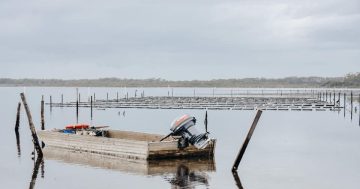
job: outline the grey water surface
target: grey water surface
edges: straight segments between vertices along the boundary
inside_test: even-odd
[[[306,188],[329,189],[341,188],[354,189],[360,188],[360,140],[359,111],[355,112],[351,120],[349,112],[344,112],[326,111],[317,112],[279,111],[264,111],[250,143],[238,170],[238,178],[234,178],[231,172],[232,164],[252,122],[256,111],[220,110],[208,110],[208,117],[210,136],[217,139],[215,157],[213,161],[214,167],[208,168],[199,168],[195,165],[189,164],[168,163],[168,168],[162,172],[161,167],[155,167],[158,173],[154,174],[139,174],[136,167],[129,167],[123,170],[107,168],[78,161],[64,161],[59,158],[45,159],[36,176],[36,182],[32,183],[34,188],[55,189],[61,188],[74,189],[85,188],[89,189],[98,188],[238,188],[240,183],[243,188],[259,189],[264,188]],[[39,130],[40,126],[40,102],[42,94],[48,103],[50,94],[54,102],[59,102],[63,93],[65,101],[73,101],[76,97],[76,88],[42,88],[30,87],[26,88],[18,87],[10,88],[2,87],[0,91],[0,114],[1,118],[0,147],[0,178],[1,188],[23,189],[31,187],[34,167],[37,167],[31,155],[33,147],[26,115],[22,109],[18,148],[16,137],[14,130],[17,104],[20,100],[19,93],[25,91],[35,125]],[[205,110],[176,110],[122,109],[94,109],[94,118],[90,120],[90,108],[81,108],[79,114],[79,122],[95,125],[109,125],[113,129],[162,134],[167,134],[173,119],[185,113],[193,115],[198,119],[198,129],[204,131],[203,121],[205,116]],[[139,94],[143,91],[148,95],[168,95],[169,88],[144,88],[140,89],[130,88],[125,89],[109,88],[79,88],[82,100],[87,100],[88,96],[96,93],[96,99],[105,99],[107,94],[112,98],[116,98],[116,91],[123,97],[127,93],[132,97],[137,89]],[[76,122],[76,108],[51,108],[45,106],[46,129],[59,128]],[[175,95],[193,94],[193,88],[176,89]],[[212,89],[197,89],[198,94],[205,94],[207,90],[212,94]],[[354,106],[360,107],[357,101]]]

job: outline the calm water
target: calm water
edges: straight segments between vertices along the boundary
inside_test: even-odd
[[[351,121],[349,112],[344,116],[343,112],[303,112],[281,111],[265,111],[262,116],[238,170],[239,179],[244,188],[356,188],[360,188],[360,139],[359,112],[355,113]],[[121,166],[128,165],[127,169],[104,169],[106,162],[100,158],[94,157],[99,160],[101,165],[95,165],[81,160],[81,154],[75,154],[77,159],[70,160],[63,157],[45,157],[43,171],[39,170],[34,188],[178,188],[238,188],[230,169],[255,115],[255,111],[208,111],[210,136],[218,139],[213,167],[202,167],[193,162],[187,163],[167,162],[163,169],[156,165],[148,165],[143,167],[124,162],[118,162]],[[34,168],[34,162],[31,158],[31,153],[33,149],[30,132],[24,111],[22,113],[20,131],[20,156],[17,147],[14,126],[17,102],[20,100],[19,93],[25,90],[22,88],[0,88],[0,113],[3,127],[0,137],[1,144],[0,173],[1,188],[29,188]],[[90,123],[97,125],[108,125],[116,129],[165,134],[169,133],[169,125],[174,118],[185,113],[193,115],[198,119],[198,127],[202,131],[205,112],[201,110],[159,110],[127,109],[125,116],[121,115],[124,109],[94,110],[94,117],[91,122],[89,109],[80,109],[79,122]],[[77,91],[73,88],[25,88],[26,94],[32,113],[35,125],[39,128],[40,124],[40,105],[41,95],[45,95],[46,101],[51,94],[54,102],[60,101],[60,95],[64,93],[64,101],[73,100]],[[51,112],[46,105],[46,128],[63,128],[66,124],[76,123],[75,108],[53,108]],[[132,97],[136,89],[112,89],[98,88],[94,89],[80,88],[83,99],[96,91],[96,97],[105,99],[107,91],[110,98],[116,98],[116,90],[122,96],[128,92]],[[168,88],[157,88],[153,89],[137,89],[139,95],[141,91],[145,90],[145,95],[168,95]],[[184,88],[175,90],[175,95],[192,94],[194,90]],[[197,94],[211,93],[212,89],[197,89]],[[353,104],[358,107],[358,103]]]

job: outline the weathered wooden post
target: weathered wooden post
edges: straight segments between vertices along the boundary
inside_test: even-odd
[[[117,103],[119,100],[119,96],[118,91],[116,95],[117,95],[116,98]]]
[[[332,101],[332,94],[333,93],[329,92],[329,98],[330,104]]]
[[[63,94],[61,94],[61,104],[63,107],[64,97],[63,99]]]
[[[90,103],[91,115],[91,121],[93,117],[93,98],[91,95],[90,99]]]
[[[350,99],[351,105],[350,103],[351,111],[351,119],[352,121],[353,111],[353,92],[351,91],[350,95]]]
[[[343,98],[345,99],[343,99],[344,101],[343,105],[344,103],[343,111],[344,109],[344,116],[345,118],[346,110],[346,92],[344,92]]]
[[[205,125],[205,132],[208,133],[208,116],[207,111],[206,111],[204,123]]]
[[[49,99],[50,103],[49,101],[50,105],[50,112],[52,112],[52,97],[51,94],[49,98],[51,99]]]
[[[334,91],[333,96],[333,103],[335,107],[336,101],[336,93]]]
[[[96,99],[96,94],[94,92],[93,96],[93,100],[95,103]]]
[[[327,90],[325,93],[325,100],[327,103],[328,95]]]
[[[353,106],[353,92],[351,90],[350,96],[351,110],[352,112]]]
[[[77,123],[78,123],[79,109],[79,102],[77,98],[76,103],[76,115]]]
[[[28,119],[29,125],[32,135],[33,140],[32,140],[34,144],[36,150],[38,154],[38,156],[42,157],[43,155],[40,144],[38,138],[38,137],[36,133],[35,127],[33,123],[31,114],[28,106],[26,100],[24,93],[21,93],[20,95],[26,112]]]
[[[21,104],[19,101],[17,108],[16,121],[15,126],[15,130],[17,133],[19,128],[20,122],[20,114],[21,108]]]
[[[236,185],[238,188],[239,189],[243,189],[243,187],[240,179],[238,175],[237,171],[232,171],[232,174],[234,178]]]
[[[16,142],[17,146],[17,152],[19,158],[21,155],[20,139],[19,133],[20,117],[21,106],[21,102],[19,102],[17,108],[16,120],[15,127]]]
[[[21,151],[20,138],[19,131],[17,130],[15,130],[16,139],[17,149],[17,154],[19,158],[21,155]]]
[[[45,130],[45,126],[44,111],[44,96],[42,96],[41,105],[41,130]]]
[[[240,162],[244,154],[248,144],[250,140],[258,122],[262,113],[262,110],[258,110],[254,120],[249,131],[245,140],[239,152],[232,168],[232,171],[236,171],[238,168]]]
[[[81,103],[81,93],[79,93],[78,96],[78,102]]]

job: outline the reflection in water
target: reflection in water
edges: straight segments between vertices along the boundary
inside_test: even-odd
[[[54,160],[62,162],[68,164],[73,164],[80,165],[89,166],[97,168],[114,170],[123,172],[132,173],[140,175],[149,175],[151,176],[169,174],[176,174],[180,165],[184,165],[188,167],[191,171],[195,171],[199,170],[208,172],[211,171],[215,171],[215,164],[213,159],[185,159],[163,160],[153,160],[145,161],[147,160],[124,159],[117,157],[93,153],[81,152],[70,150],[51,147],[45,147],[43,150],[44,158],[48,160]]]
[[[152,176],[161,175],[165,175],[165,180],[169,182],[173,188],[180,188],[184,187],[189,188],[193,188],[198,185],[210,186],[208,182],[209,178],[207,172],[211,172],[215,171],[215,164],[214,159],[184,159],[162,160],[148,160],[150,161],[142,160],[123,159],[116,157],[92,153],[80,152],[52,147],[48,147],[43,149],[45,159],[54,160],[65,163],[89,166],[98,168],[115,170],[128,173],[132,173],[140,175],[147,175]]]
[[[359,116],[359,127],[360,125],[360,95],[359,93],[358,105],[358,109],[359,110],[355,109],[355,113],[358,112]],[[356,108],[356,107],[355,106],[355,108]]]
[[[342,109],[341,107],[341,111],[343,112],[344,119],[346,116],[346,114],[350,114],[350,119],[352,122],[353,118],[354,115],[356,119],[357,114],[359,115],[358,124],[360,127],[360,102],[358,104],[359,107],[356,107],[356,105],[352,105],[354,104],[350,101],[349,103],[347,99],[346,102],[344,97],[344,104]],[[360,99],[358,100],[360,101]]]
[[[40,166],[43,162],[43,158],[42,156],[38,156],[38,157],[34,165],[33,172],[31,179],[29,188],[32,189],[34,188],[36,181],[38,173],[39,168]],[[43,169],[44,169],[42,166],[42,177],[44,173]]]
[[[237,171],[232,171],[232,172],[236,185],[239,189],[243,189],[243,186],[242,185],[239,177]]]
[[[165,178],[171,185],[173,189],[178,188],[185,188],[183,187],[190,188],[195,188],[196,185],[202,185],[209,186],[208,181],[208,176],[205,172],[197,171],[192,171],[186,166],[182,164],[181,164],[177,167],[177,171],[176,174],[172,177],[168,178],[170,177]]]
[[[16,139],[17,149],[17,154],[19,158],[21,156],[21,152],[20,139],[19,131],[17,130],[15,130]]]
[[[45,162],[43,159],[41,162],[41,178],[44,178],[45,174],[45,164],[44,166]]]

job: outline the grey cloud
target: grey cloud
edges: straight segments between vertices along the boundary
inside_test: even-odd
[[[47,70],[46,77],[73,78],[73,74],[65,71],[69,67],[87,70],[80,77],[110,77],[115,76],[139,78],[158,77],[169,79],[183,79],[181,71],[188,72],[187,79],[202,79],[240,77],[276,77],[294,75],[319,75],[338,76],[354,70],[360,57],[359,53],[360,13],[359,0],[350,0],[345,3],[339,0],[288,1],[284,0],[267,1],[263,0],[251,1],[181,1],[177,2],[160,0],[154,1],[88,1],[82,0],[44,1],[23,1],[16,0],[0,2],[0,64],[4,69],[0,69],[0,77],[36,77]],[[28,65],[28,70],[14,69],[15,65]],[[30,68],[41,66],[42,72]],[[347,64],[339,70],[339,65]],[[58,70],[52,71],[55,66]]]

